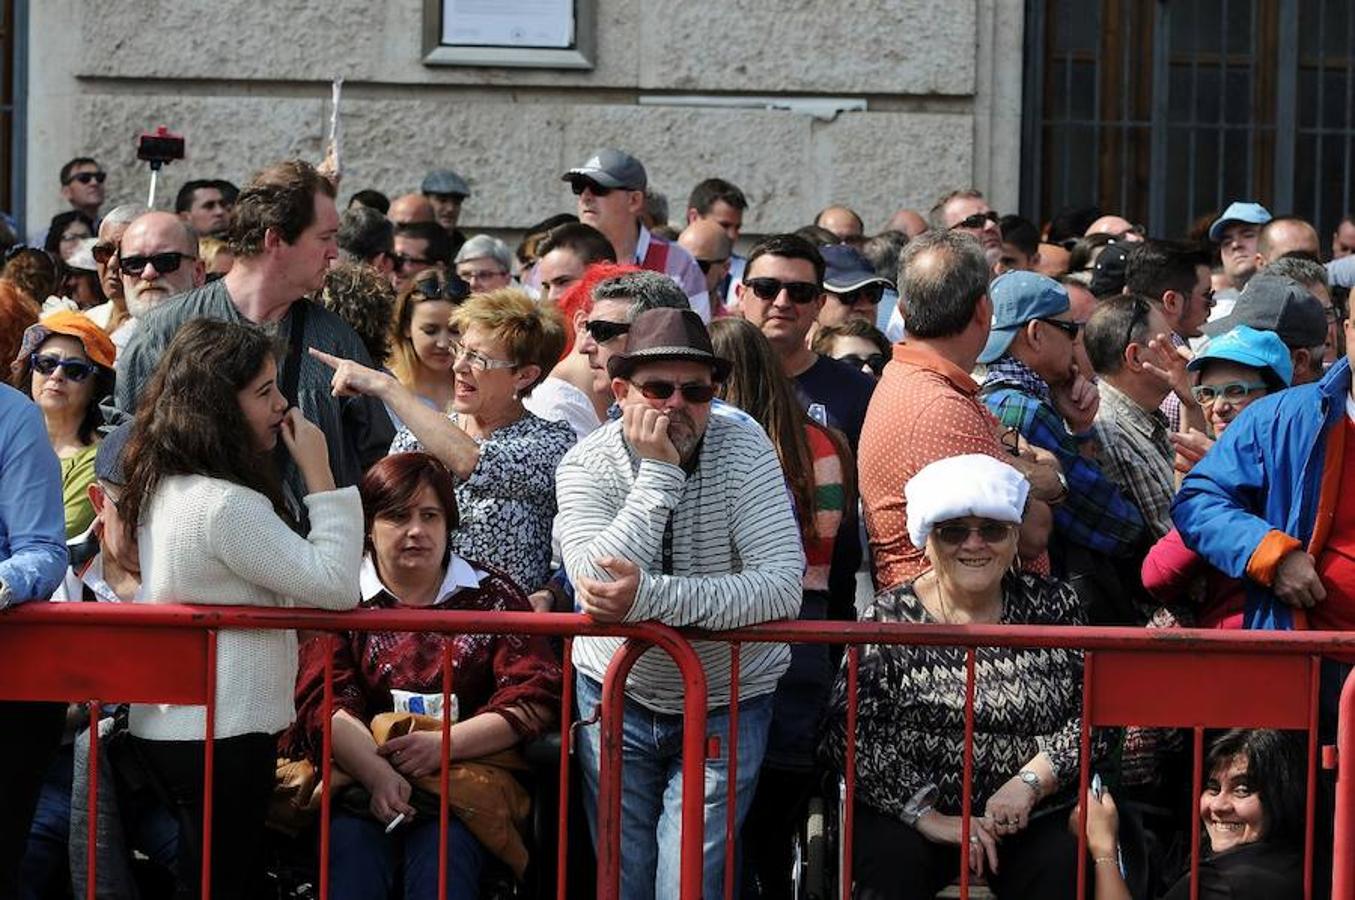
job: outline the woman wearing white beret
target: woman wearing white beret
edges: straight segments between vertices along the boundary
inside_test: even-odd
[[[959,648],[867,644],[860,658],[854,866],[856,898],[931,898],[959,874],[964,733],[965,651]],[[979,649],[976,660],[974,766],[968,864],[1000,898],[1074,898],[1077,844],[1066,825],[1078,782],[1082,654],[1062,649]],[[905,485],[910,538],[925,551],[932,567],[912,582],[878,594],[866,621],[929,624],[1009,624],[1072,625],[1085,621],[1073,591],[1066,584],[1016,568],[1017,536],[1029,488],[1024,476],[1006,463],[984,454],[943,459],[925,467]],[[825,751],[840,766],[843,762],[846,670],[837,681]]]

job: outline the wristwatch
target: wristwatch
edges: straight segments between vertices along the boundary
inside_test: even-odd
[[[933,804],[939,792],[936,784],[928,784],[916,792],[905,805],[902,814],[902,819],[908,826],[916,828],[918,820],[933,808]]]
[[[1065,475],[1061,472],[1055,472],[1059,482],[1061,490],[1059,495],[1055,498],[1046,502],[1051,506],[1062,504],[1068,497],[1070,492],[1069,485]]]
[[[1028,769],[1023,769],[1018,773],[1018,777],[1021,782],[1031,789],[1037,799],[1041,797],[1043,790],[1041,779],[1036,773]]]

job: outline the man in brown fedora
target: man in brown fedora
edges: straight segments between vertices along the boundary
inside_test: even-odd
[[[631,325],[626,351],[612,356],[606,365],[623,415],[595,431],[565,455],[557,471],[558,531],[564,562],[583,610],[600,622],[647,620],[720,631],[798,615],[804,559],[793,509],[773,447],[764,433],[709,412],[716,385],[728,372],[729,362],[714,355],[708,332],[696,312],[661,307],[641,313]],[[620,893],[629,899],[678,896],[683,679],[668,656],[651,652],[640,659],[628,679],[623,738],[622,839],[626,854]],[[785,644],[746,644],[741,651],[735,825],[740,826],[750,804],[771,721],[773,692],[790,659]],[[727,753],[706,765],[704,896],[719,898],[723,881]],[[707,735],[729,748],[730,648],[722,643],[695,642],[709,681]],[[580,637],[572,643],[580,709],[587,718],[599,701],[603,677],[621,639]],[[594,834],[600,748],[597,724],[580,729],[579,751]]]

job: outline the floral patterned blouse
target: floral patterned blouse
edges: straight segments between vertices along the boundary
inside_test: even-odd
[[[544,420],[527,411],[521,418],[491,433],[487,439],[476,439],[481,456],[467,480],[457,479],[456,494],[460,522],[449,538],[455,554],[503,569],[527,594],[541,588],[550,576],[552,524],[556,513],[555,470],[564,454],[577,440],[569,424]],[[401,427],[391,445],[390,453],[423,451],[423,446],[407,428]],[[454,412],[449,417],[455,424],[459,418]]]

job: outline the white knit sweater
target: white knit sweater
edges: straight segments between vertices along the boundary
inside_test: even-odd
[[[309,537],[300,537],[277,516],[265,495],[228,481],[194,475],[165,478],[151,500],[138,533],[143,585],[137,602],[270,606],[313,606],[336,610],[354,609],[359,599],[359,574],[363,549],[363,517],[359,495],[355,486],[305,497],[311,524]],[[222,738],[257,732],[277,733],[293,722],[297,653],[296,635],[290,630],[222,630],[218,636],[216,736]],[[204,740],[205,707],[134,703],[130,713],[130,732],[152,740]]]

